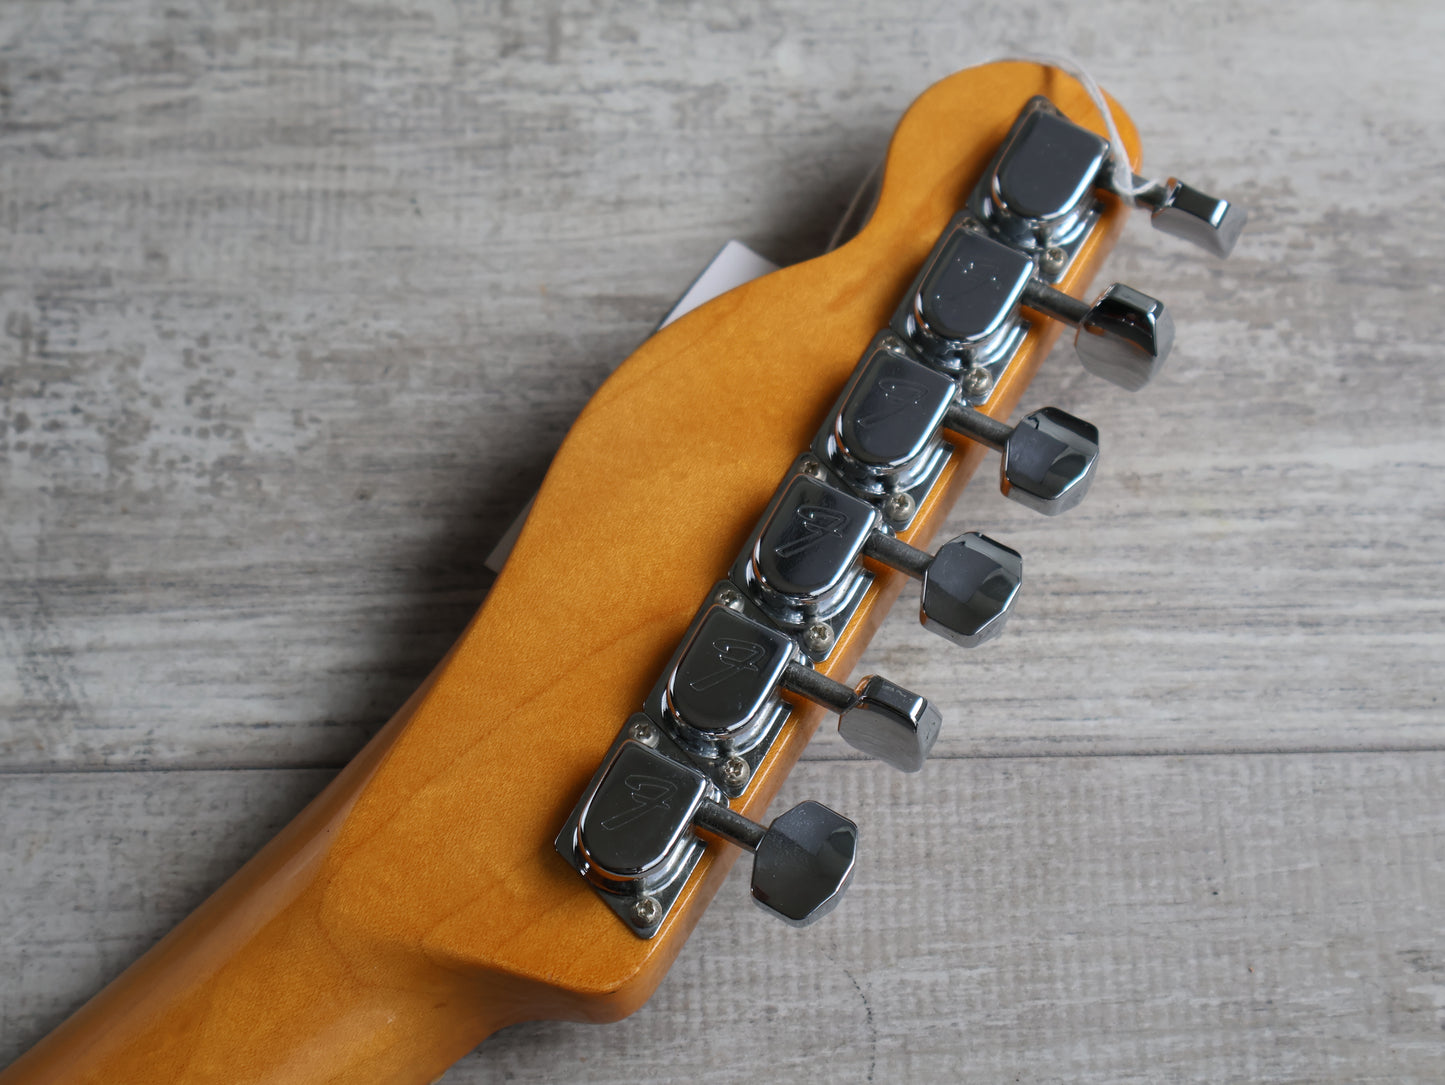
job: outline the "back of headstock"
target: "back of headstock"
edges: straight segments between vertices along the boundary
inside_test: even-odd
[[[970,543],[950,552],[948,576],[930,567],[926,548],[989,444],[1009,445],[1007,418],[1065,323],[1078,324],[1085,363],[1124,384],[1139,385],[1167,349],[1168,317],[1144,294],[1111,292],[1093,306],[1078,302],[1128,215],[1123,199],[1104,190],[1045,230],[1029,229],[1028,205],[969,200],[1025,107],[1039,94],[1086,129],[1105,130],[1089,95],[1068,75],[1032,64],[1004,63],[962,72],[927,91],[896,129],[876,209],[863,231],[839,250],[734,290],[655,334],[601,387],[560,448],[514,550],[482,609],[424,689],[301,818],[163,943],[12,1071],[13,1080],[429,1080],[496,1027],[535,1017],[612,1020],[636,1009],[654,990],[738,853],[717,837],[767,848],[760,866],[787,881],[790,846],[840,830],[811,808],[773,842],[742,820],[758,821],[826,713],[842,710],[850,739],[904,768],[916,768],[938,723],[921,700],[891,686],[853,691],[844,681],[910,574],[934,577],[929,618],[958,641],[980,641],[995,632],[1016,584],[1008,552]],[[742,729],[671,727],[665,679],[684,659],[690,629],[718,650],[724,678],[757,673],[769,648],[787,696]],[[864,380],[860,355],[923,368],[879,370],[887,390],[848,415],[856,432],[891,420],[891,406],[918,407],[938,377],[947,387],[939,424],[967,440],[935,434],[903,467],[828,447],[830,421]],[[1057,512],[1081,494],[1093,461],[1063,481],[1016,459],[1005,489]],[[603,780],[611,752],[621,750],[622,805],[597,816],[615,837],[576,847],[589,784]],[[1210,239],[1208,199],[1172,183],[1153,194],[1163,216]],[[841,544],[850,573],[818,589],[804,565]],[[910,286],[928,264],[920,290],[946,287],[970,303],[928,304],[909,317]],[[1090,434],[1060,412],[1033,425],[1058,441],[1087,445]],[[651,873],[620,877],[668,847],[665,894]],[[1139,158],[1136,133],[1116,109],[1131,167]],[[554,845],[595,875],[590,887],[554,851]],[[672,827],[651,843],[632,834],[657,821]],[[874,339],[889,326],[913,348]],[[836,847],[822,863],[846,878]],[[956,215],[996,223],[1007,240]],[[985,598],[959,600],[959,583]]]

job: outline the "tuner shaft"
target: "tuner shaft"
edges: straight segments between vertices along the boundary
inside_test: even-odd
[[[924,579],[933,561],[932,556],[890,535],[876,532],[869,536],[864,547],[865,554],[920,581]]]
[[[693,825],[712,833],[745,850],[755,853],[766,835],[766,830],[760,825],[726,807],[710,801],[704,801],[693,814]]]
[[[1080,300],[1035,279],[1030,281],[1026,286],[1023,293],[1023,304],[1049,317],[1078,327],[1089,317],[1091,307]]]
[[[963,434],[996,451],[1003,452],[1013,434],[1015,428],[980,411],[955,402],[949,408],[944,420],[944,428],[952,432]]]

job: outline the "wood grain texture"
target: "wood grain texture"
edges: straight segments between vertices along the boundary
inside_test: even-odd
[[[481,559],[535,484],[572,416],[727,236],[786,262],[814,252],[908,100],[934,78],[1024,41],[1075,51],[1131,111],[1144,137],[1147,164],[1248,202],[1255,218],[1235,257],[1219,264],[1133,223],[1110,270],[1169,302],[1181,329],[1175,360],[1158,384],[1132,398],[1085,377],[1061,348],[1025,402],[1055,402],[1102,427],[1106,455],[1091,499],[1060,522],[1016,512],[980,476],[955,517],[1023,549],[1031,581],[1005,641],[966,657],[895,618],[862,663],[938,699],[948,720],[938,762],[919,780],[891,781],[821,734],[797,783],[862,823],[868,864],[831,930],[774,931],[728,886],[652,1007],[609,1032],[540,1025],[497,1037],[447,1080],[666,1080],[693,1053],[716,1081],[756,1077],[801,1052],[839,1060],[845,1080],[952,1074],[982,1080],[1221,1080],[1428,1080],[1441,1055],[1438,815],[1445,497],[1442,384],[1441,13],[1434,5],[1040,4],[967,10],[892,4],[489,6],[281,3],[194,9],[112,0],[79,6],[18,2],[0,8],[0,501],[0,791],[6,850],[0,1061],[17,1054],[194,904],[402,702],[455,637],[487,586]],[[1176,892],[1205,839],[1228,837],[1248,873],[1217,898]],[[825,956],[864,944],[874,1029]],[[992,974],[958,966],[959,922],[993,928]],[[1111,785],[1051,823],[1051,802],[1092,779]],[[1005,765],[1039,782],[1008,798],[989,779]],[[77,858],[25,867],[24,854],[45,847]],[[1234,976],[1273,953],[1268,981]],[[1050,904],[1009,904],[1046,885]],[[1129,754],[1220,753],[1178,762]]]

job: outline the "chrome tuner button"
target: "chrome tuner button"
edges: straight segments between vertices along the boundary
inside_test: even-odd
[[[859,683],[854,693],[855,703],[841,714],[838,732],[849,745],[902,771],[917,772],[921,770],[937,739],[941,726],[941,712],[927,700],[878,676],[869,676]]]
[[[926,628],[961,646],[972,647],[993,639],[1001,631],[1022,583],[1022,557],[1016,551],[978,533],[967,533],[945,543],[931,556],[891,536],[880,534],[869,537],[866,553],[871,558],[922,581],[920,620]]]
[[[992,166],[971,197],[969,208],[1006,242],[1031,251],[1075,246],[1098,212],[1094,189],[1108,190],[1151,209],[1154,228],[1184,239],[1220,257],[1229,255],[1247,221],[1247,211],[1238,205],[1210,196],[1174,178],[1162,183],[1131,175],[1132,191],[1121,191],[1115,182],[1115,160],[1107,140],[1068,119],[1046,98],[1036,97],[1025,106],[1006,138]]]
[[[856,824],[821,803],[806,800],[775,818],[756,845],[750,892],[760,906],[793,926],[804,927],[824,917],[837,906],[853,877],[856,863],[858,832]],[[741,846],[748,847],[748,839],[735,839]],[[722,831],[711,825],[704,825],[714,831]]]
[[[877,676],[867,676],[854,690],[807,666],[790,637],[720,605],[709,608],[686,644],[666,683],[666,712],[685,748],[716,748],[730,741],[744,741],[755,731],[770,724],[782,692],[793,693],[840,715],[839,731],[851,745],[904,771],[918,772],[936,740],[942,715],[925,699]]]
[[[1091,424],[1055,407],[1046,407],[1028,414],[1016,425],[1011,427],[977,410],[955,403],[945,415],[944,427],[951,432],[962,434],[1001,453],[1000,486],[1004,495],[1046,516],[1059,514],[1079,504],[1092,482],[1099,454],[1099,431]]]
[[[1248,221],[1248,212],[1241,206],[1206,194],[1174,178],[1169,178],[1165,183],[1152,185],[1136,196],[1137,201],[1151,208],[1151,224],[1158,230],[1181,238],[1221,258],[1229,256]],[[1136,184],[1142,182],[1142,178],[1134,177]]]
[[[716,788],[699,772],[637,742],[622,742],[584,800],[576,834],[578,854],[588,880],[627,900],[626,919],[648,937],[664,919],[665,909],[655,904],[659,896],[675,896],[677,885],[704,844],[697,833],[706,832],[754,853],[752,892],[757,902],[791,924],[801,926],[815,921],[833,909],[852,878],[856,857],[857,825],[818,803],[808,801],[782,814],[767,829],[723,806]]]
[[[1076,327],[1075,350],[1086,370],[1129,391],[1138,391],[1154,377],[1171,351],[1175,332],[1172,318],[1161,302],[1120,282],[1111,285],[1090,306],[1037,280],[1031,282],[1023,300],[1026,307]]]

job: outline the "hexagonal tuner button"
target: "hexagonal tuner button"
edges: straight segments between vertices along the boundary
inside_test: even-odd
[[[970,647],[986,642],[1000,633],[1022,582],[1022,557],[1017,552],[981,534],[969,532],[945,543],[932,557],[892,536],[877,533],[870,537],[864,550],[871,558],[923,581],[920,621],[927,628],[957,644]]]
[[[1146,385],[1159,370],[1173,345],[1174,329],[1172,318],[1161,302],[1127,285],[1114,283],[1090,306],[1035,279],[1024,290],[1023,304],[1041,314],[1076,326],[1075,348],[1086,370],[1132,392]]]
[[[1246,209],[1229,201],[1210,196],[1172,177],[1163,183],[1155,182],[1134,198],[1151,209],[1151,224],[1157,229],[1192,243],[1221,258],[1230,254],[1247,222],[1248,216]],[[1135,176],[1135,185],[1144,183],[1144,179]]]
[[[755,902],[792,926],[807,926],[835,909],[852,878],[855,866],[858,832],[856,824],[820,803],[806,800],[780,815],[766,829],[727,807],[704,802],[693,816],[693,825],[754,853],[751,887]]]
[[[1047,515],[1056,515],[1076,506],[1086,494],[1096,469],[1099,450],[1099,432],[1092,424],[1051,406],[1033,412],[1011,427],[975,409],[954,402],[944,419],[944,429],[965,435],[1002,453],[1000,488],[1005,495],[1031,509]]]
[[[805,801],[778,816],[766,829],[727,808],[709,804],[695,816],[694,824],[755,853],[750,890],[756,903],[794,927],[807,926],[834,910],[852,879],[855,867],[858,833],[856,824],[819,802]]]
[[[855,704],[840,716],[839,733],[851,746],[904,772],[919,772],[938,737],[941,725],[941,712],[927,700],[878,676],[869,676],[857,685]]]

